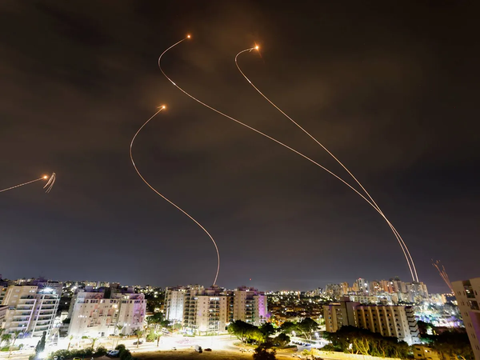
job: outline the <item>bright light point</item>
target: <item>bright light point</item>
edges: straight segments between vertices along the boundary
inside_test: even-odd
[[[163,104],[161,108],[164,109],[167,107],[164,105]]]
[[[257,44],[255,47],[256,50],[259,50],[259,46]]]
[[[43,179],[47,179],[49,177],[45,175],[44,177],[43,175]]]
[[[187,39],[188,37],[190,40],[191,36],[192,35],[187,35]]]

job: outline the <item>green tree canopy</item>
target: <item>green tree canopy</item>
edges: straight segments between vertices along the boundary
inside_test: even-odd
[[[35,358],[37,358],[38,359],[40,354],[44,351],[46,343],[46,332],[44,331],[41,338],[36,347],[35,352]]]
[[[271,323],[265,323],[259,327],[260,332],[263,334],[264,340],[265,341],[267,341],[269,337],[270,336],[274,334],[275,334],[276,331],[274,327]]]
[[[434,337],[432,347],[439,352],[453,356],[459,357],[463,359],[474,359],[473,351],[466,333],[458,331],[446,331],[437,336]]]
[[[276,358],[276,351],[274,350],[269,350],[267,346],[264,344],[260,344],[255,350],[253,357],[254,360],[275,360]]]
[[[284,347],[288,345],[290,342],[290,337],[284,333],[281,333],[273,339],[273,344],[280,347]]]
[[[240,340],[245,343],[248,338],[249,338],[249,335],[252,335],[252,331],[257,328],[254,326],[245,322],[240,320],[236,320],[229,325],[227,329],[230,334],[234,335]]]

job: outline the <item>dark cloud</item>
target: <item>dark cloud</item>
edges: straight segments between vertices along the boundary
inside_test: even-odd
[[[348,188],[300,157],[188,99],[164,79],[156,65],[159,53],[189,32],[194,38],[172,50],[164,59],[164,68],[175,82],[202,100],[298,149],[346,178],[338,164],[259,96],[237,72],[233,60],[236,53],[259,42],[262,57],[255,53],[243,54],[239,61],[246,74],[270,97],[329,148],[357,175],[401,232],[417,262],[420,277],[435,290],[445,290],[429,259],[442,259],[454,280],[477,276],[478,201],[479,149],[476,101],[477,49],[473,4],[376,4],[300,2],[283,5],[277,2],[82,2],[81,8],[70,3],[43,1],[33,3],[3,2],[0,14],[0,116],[2,123],[0,135],[2,183],[8,186],[51,171],[58,172],[58,182],[51,194],[45,196],[37,185],[2,194],[0,210],[2,247],[1,272],[8,277],[43,275],[55,278],[85,278],[168,285],[211,281],[215,267],[213,247],[206,236],[178,211],[152,193],[137,177],[128,159],[128,146],[135,130],[164,102],[169,110],[159,115],[140,135],[134,147],[137,165],[152,184],[202,222],[219,242],[223,262],[219,283],[230,287],[247,282],[265,288],[307,288],[360,277],[372,278],[409,277],[400,249],[380,216]]]

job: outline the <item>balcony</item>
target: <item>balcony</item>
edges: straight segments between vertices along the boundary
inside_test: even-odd
[[[22,318],[20,319],[12,320],[12,324],[15,323],[15,324],[18,323],[27,323],[29,322],[29,318]]]
[[[30,316],[31,314],[31,312],[23,312],[15,314],[13,316],[15,319],[15,317]]]

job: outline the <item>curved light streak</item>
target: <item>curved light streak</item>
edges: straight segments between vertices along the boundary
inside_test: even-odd
[[[284,147],[309,161],[322,169],[346,185],[375,209],[386,221],[391,228],[393,227],[385,216],[375,205],[356,189],[343,179],[331,171],[309,157],[278,140],[244,123],[237,119],[230,116],[203,102],[187,92],[175,83],[164,71],[161,65],[161,60],[166,53],[177,45],[190,38],[188,35],[187,37],[175,43],[162,52],[158,60],[158,65],[160,70],[165,77],[169,81],[180,91],[193,100],[205,107],[239,124],[255,132]],[[413,279],[415,280],[414,274],[410,263],[407,259],[407,264]],[[406,258],[407,258],[407,254],[399,240],[400,246]],[[396,230],[393,230],[395,235]]]
[[[48,189],[44,192],[49,193],[50,191],[52,186],[55,181],[55,173],[53,173],[50,177],[48,176],[43,176],[40,178],[36,179],[23,183],[10,187],[0,190],[0,193],[15,189],[29,184],[43,180],[48,180],[45,186],[43,187],[46,188],[48,184]]]
[[[320,142],[312,135],[293,119],[268,98],[261,90],[257,88],[241,69],[238,63],[238,57],[243,53],[260,49],[256,46],[240,51],[235,57],[235,63],[238,70],[241,74],[254,89],[268,102],[285,117],[289,120],[326,151],[351,177],[360,187],[368,197],[373,205],[384,218],[394,234],[400,246],[404,251],[407,263],[411,264],[411,269],[413,269],[412,276],[413,280],[418,282],[418,277],[415,265],[412,257],[407,246],[398,231],[397,231],[386,217],[381,209],[369,193],[360,182],[341,161]]]
[[[142,175],[138,169],[134,161],[132,149],[135,140],[137,136],[144,127],[158,114],[165,109],[165,106],[161,106],[159,110],[148,119],[137,131],[133,137],[130,144],[130,158],[133,166],[135,170],[138,175],[147,186],[159,196],[169,203],[185,215],[194,222],[197,226],[201,228],[211,240],[215,248],[217,256],[217,267],[215,277],[213,283],[215,285],[219,274],[220,266],[220,256],[218,247],[214,239],[210,233],[194,218],[188,213],[184,210],[155,189]]]

